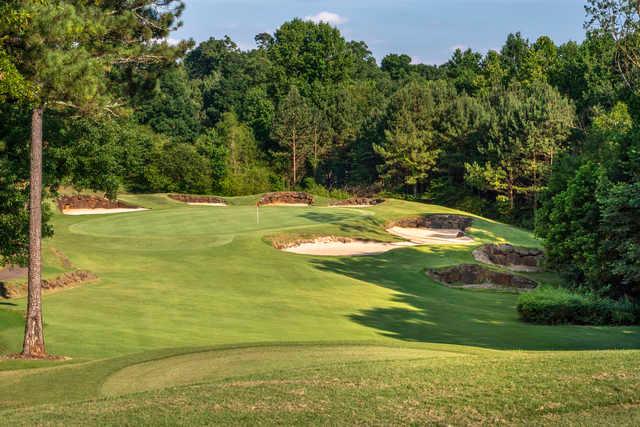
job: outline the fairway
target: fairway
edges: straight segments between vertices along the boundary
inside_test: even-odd
[[[102,216],[54,216],[56,235],[45,243],[45,274],[53,277],[65,270],[59,258],[62,253],[74,267],[97,274],[99,281],[44,295],[47,346],[52,354],[72,358],[65,362],[0,361],[0,392],[4,397],[1,424],[24,418],[23,423],[40,422],[49,410],[63,424],[67,415],[81,425],[80,409],[64,402],[106,398],[87,404],[100,415],[95,420],[114,425],[129,419],[114,409],[121,406],[157,408],[138,414],[137,422],[153,424],[164,419],[156,409],[177,393],[188,401],[197,383],[223,403],[231,396],[239,399],[237,409],[222,403],[218,419],[199,407],[189,419],[188,403],[166,422],[259,422],[271,412],[247,410],[249,418],[240,417],[244,403],[261,387],[285,395],[307,384],[319,400],[307,403],[308,413],[343,413],[326,402],[328,390],[323,382],[338,378],[336,394],[347,393],[343,381],[364,382],[360,405],[375,400],[375,390],[389,388],[397,380],[419,388],[418,396],[437,383],[459,382],[478,414],[456,419],[454,404],[441,405],[432,395],[434,423],[440,415],[466,422],[488,421],[498,407],[470,390],[463,373],[471,371],[485,387],[499,389],[517,377],[514,387],[524,387],[527,381],[544,381],[545,365],[554,366],[583,385],[586,380],[617,364],[624,365],[628,387],[620,389],[615,400],[604,390],[593,395],[591,405],[575,403],[571,411],[633,400],[630,393],[638,388],[639,353],[582,350],[640,349],[640,327],[539,326],[520,322],[515,307],[517,295],[510,293],[449,289],[426,276],[426,269],[475,262],[471,252],[481,244],[499,242],[533,247],[540,245],[528,232],[478,217],[469,232],[474,244],[403,247],[378,255],[355,257],[326,257],[299,255],[274,249],[271,238],[310,236],[340,236],[393,242],[400,240],[384,230],[389,221],[418,214],[457,212],[437,206],[392,200],[370,208],[328,208],[323,198],[313,207],[262,207],[257,219],[254,197],[230,198],[230,207],[189,206],[161,195],[123,196],[123,200],[150,210]],[[0,352],[19,352],[25,299],[14,299],[0,305]],[[309,422],[302,407],[282,414],[281,422]],[[558,279],[551,273],[526,273],[527,277],[552,284]],[[43,411],[26,408],[28,398],[49,406]],[[380,409],[373,418],[383,424],[393,412]],[[573,360],[597,361],[574,373]],[[407,405],[400,394],[384,404]],[[39,384],[48,384],[35,398],[30,391]],[[248,377],[248,386],[227,385]],[[513,409],[511,421],[521,420],[522,413]],[[451,376],[430,372],[438,367]],[[493,379],[499,365],[506,370]],[[359,411],[351,421],[363,420]],[[547,399],[540,390],[539,403]],[[294,398],[291,405],[303,404]]]

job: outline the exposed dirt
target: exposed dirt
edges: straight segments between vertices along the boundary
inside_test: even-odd
[[[15,266],[8,266],[0,271],[0,281],[6,281],[18,279],[26,277],[29,269]]]
[[[60,356],[50,355],[45,355],[41,357],[27,357],[20,354],[10,354],[8,355],[0,356],[0,360],[18,360],[41,361],[65,361],[72,360],[71,357]]]
[[[310,194],[303,192],[275,192],[273,193],[268,193],[263,196],[258,203],[259,206],[270,205],[282,205],[303,206],[307,206],[313,204],[313,198]]]
[[[441,269],[436,269],[428,270],[427,273],[430,277],[448,287],[469,288],[479,288],[509,290],[522,291],[528,291],[537,287],[537,283],[525,277],[508,273],[494,271],[475,264],[465,264]]]
[[[422,228],[440,230],[458,230],[464,233],[465,230],[471,226],[473,222],[473,218],[465,216],[449,214],[431,214],[414,217],[411,217],[398,220],[391,223],[389,227],[414,228]]]
[[[74,195],[72,196],[62,196],[57,200],[57,204],[60,211],[63,212],[67,210],[80,209],[136,209],[140,208],[118,200],[110,200],[106,198],[90,195]]]
[[[185,203],[195,205],[225,206],[227,205],[226,200],[220,197],[214,196],[203,196],[180,194],[169,194],[168,197],[174,200]]]
[[[274,241],[273,246],[287,252],[301,254],[323,256],[357,256],[378,254],[390,251],[397,248],[415,246],[416,244],[409,242],[384,242],[349,238],[345,237],[328,236],[311,239],[299,239],[291,241]]]
[[[329,206],[336,207],[366,207],[375,206],[385,202],[385,199],[377,198],[355,197],[349,199],[343,200],[339,200],[334,202]]]
[[[46,291],[53,291],[77,286],[97,279],[96,275],[87,271],[79,270],[63,274],[53,279],[42,281],[42,289]],[[27,283],[20,283],[22,284],[8,285],[0,284],[0,297],[8,299],[21,297],[27,294]]]
[[[507,244],[491,244],[482,246],[474,251],[473,255],[476,260],[485,264],[504,266],[511,270],[516,271],[537,272],[543,270],[544,256],[544,251],[536,248],[530,248],[518,247]]]

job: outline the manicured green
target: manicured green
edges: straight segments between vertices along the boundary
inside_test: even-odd
[[[123,196],[124,200],[152,210],[118,215],[52,218],[57,235],[46,243],[45,258],[49,275],[60,274],[60,252],[77,268],[93,271],[101,279],[96,283],[45,295],[46,340],[50,353],[72,358],[65,362],[0,361],[0,424],[99,424],[315,423],[387,423],[394,422],[481,423],[567,420],[576,423],[580,413],[597,423],[603,416],[596,406],[616,407],[628,414],[619,421],[638,421],[640,327],[545,326],[522,323],[516,310],[517,294],[448,289],[427,278],[424,269],[471,262],[473,246],[429,246],[400,249],[376,256],[345,258],[302,256],[279,251],[269,244],[270,237],[283,235],[326,234],[393,240],[383,229],[386,221],[422,213],[453,211],[442,207],[392,200],[370,209],[328,208],[322,198],[314,208],[262,207],[257,224],[256,196],[230,199],[231,207],[190,207],[161,195]],[[528,246],[540,245],[528,232],[478,217],[469,233],[480,243],[499,241]],[[0,353],[19,351],[24,300],[13,300],[0,307]],[[545,283],[558,281],[552,273],[528,275]]]

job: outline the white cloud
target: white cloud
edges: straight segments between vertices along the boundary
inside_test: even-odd
[[[452,52],[454,52],[459,49],[459,50],[464,51],[468,49],[468,46],[461,44],[457,44],[452,46],[448,49]]]
[[[166,40],[168,44],[173,46],[177,45],[182,41],[177,39],[169,37]]]
[[[317,23],[324,22],[333,25],[339,25],[348,22],[348,19],[338,14],[326,11],[322,11],[312,16],[306,16],[305,20],[311,21]]]

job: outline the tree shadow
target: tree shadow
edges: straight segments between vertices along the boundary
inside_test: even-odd
[[[383,221],[373,216],[360,216],[354,217],[353,213],[345,212],[316,212],[312,211],[303,213],[301,216],[306,219],[314,222],[336,226],[343,232],[347,233],[352,232],[372,232],[379,233],[382,231],[384,223]]]
[[[375,329],[384,336],[411,342],[421,342],[455,344],[507,350],[567,350],[640,348],[640,328],[561,326],[533,325],[520,321],[516,309],[517,295],[490,291],[474,291],[448,288],[438,284],[425,275],[425,269],[472,262],[471,247],[442,247],[407,248],[369,257],[333,258],[316,258],[312,262],[319,270],[339,274],[395,291],[391,305],[362,310],[347,317],[354,322]]]

